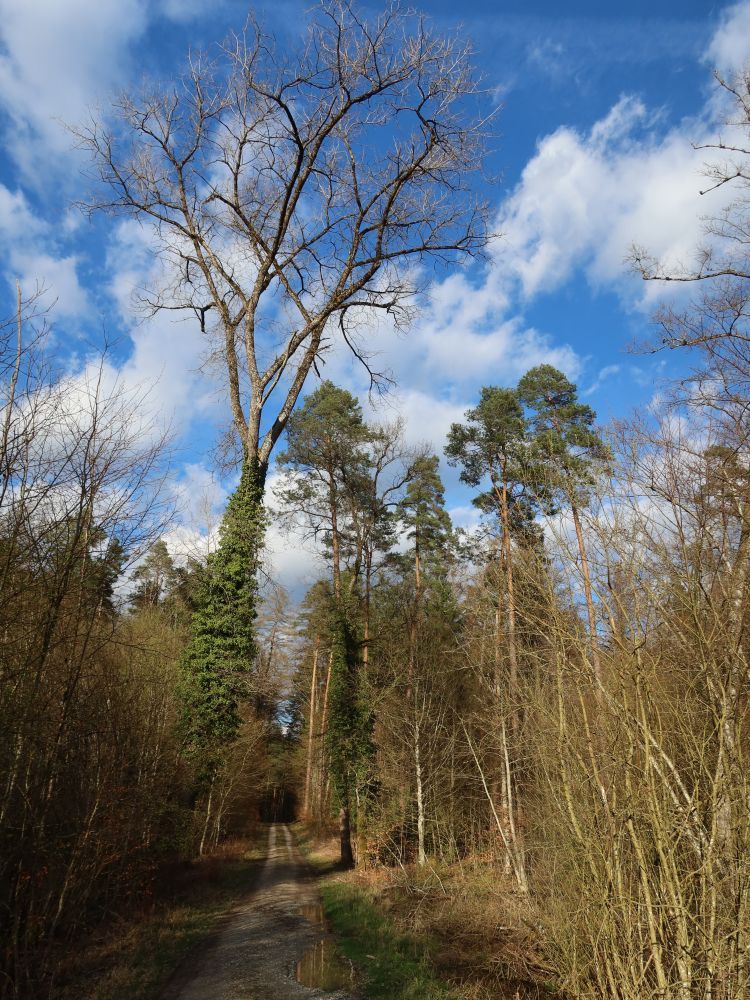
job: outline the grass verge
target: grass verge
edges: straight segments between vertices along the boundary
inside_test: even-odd
[[[412,936],[399,933],[387,918],[380,913],[361,887],[345,882],[333,881],[321,886],[324,910],[340,950],[354,965],[362,976],[362,993],[371,1000],[456,1000],[459,995],[446,984],[437,978],[430,964],[427,944]]]
[[[413,1000],[448,997],[463,1000],[539,1000],[559,994],[544,959],[538,935],[529,922],[528,900],[521,899],[498,879],[496,868],[485,865],[412,868],[398,872],[384,869],[342,873],[337,865],[338,851],[331,831],[300,824],[296,829],[297,842],[320,878],[325,911],[339,948],[363,974],[365,997]]]

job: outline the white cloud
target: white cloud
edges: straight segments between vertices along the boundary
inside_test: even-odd
[[[32,296],[42,289],[47,293],[43,304],[54,307],[54,317],[65,319],[81,316],[89,306],[89,298],[79,276],[80,255],[63,252],[54,227],[37,213],[22,190],[13,191],[0,183],[0,267],[4,268],[6,280],[12,285],[19,280],[24,296]]]
[[[204,380],[198,368],[205,347],[195,323],[175,321],[168,312],[131,329],[130,336],[134,349],[120,369],[124,378],[135,383],[149,383],[154,385],[154,399],[164,422],[172,422],[183,434],[188,431],[191,420],[206,416],[207,405]]]
[[[479,527],[482,521],[482,512],[474,505],[460,505],[449,508],[448,512],[454,526],[470,532],[476,531]]]
[[[220,483],[212,472],[199,463],[189,463],[182,468],[180,477],[173,487],[178,509],[179,522],[162,535],[172,558],[181,566],[191,557],[201,561],[218,546],[220,524],[228,496],[237,485],[236,480]],[[300,599],[306,589],[327,572],[325,561],[311,540],[304,538],[301,530],[284,531],[272,518],[266,531],[264,553],[264,571],[273,582],[279,584],[290,593],[294,600]],[[266,501],[269,507],[273,506],[282,475],[275,469],[269,474],[266,491]]]
[[[145,314],[139,309],[137,299],[145,287],[163,281],[162,262],[152,252],[155,245],[153,231],[128,220],[114,230],[107,257],[110,280],[108,290],[115,304],[121,323],[127,330],[133,345],[132,352],[122,367],[123,376],[130,381],[155,383],[159,406],[165,419],[174,421],[176,427],[186,433],[192,419],[206,416],[212,404],[208,396],[208,382],[199,369],[206,350],[206,344],[195,318],[190,314],[167,311],[151,315]]]
[[[220,484],[211,471],[199,463],[189,463],[182,467],[181,476],[173,486],[179,522],[163,534],[163,539],[172,557],[180,565],[184,565],[189,557],[202,562],[219,544],[219,528],[229,486]]]
[[[750,2],[741,2],[727,8],[721,14],[720,23],[708,48],[706,55],[706,61],[720,72],[729,75],[743,70],[750,60]]]
[[[9,244],[19,241],[27,243],[30,239],[45,234],[48,227],[33,211],[24,192],[19,190],[12,191],[0,183],[0,234],[5,242]]]
[[[60,122],[74,123],[84,117],[89,106],[121,83],[129,66],[131,44],[146,28],[148,5],[146,0],[64,0],[3,0],[0,4],[0,103],[13,124],[6,137],[6,147],[21,168],[28,183],[43,186],[51,171],[60,172],[62,164],[58,157],[69,150],[72,143]]]
[[[395,410],[405,415],[410,436],[422,440],[429,437],[421,428],[435,427],[431,440],[450,422],[443,415],[469,407],[481,385],[507,385],[516,381],[527,369],[543,362],[555,365],[576,380],[585,364],[570,344],[555,344],[550,336],[527,325],[519,315],[512,318],[513,306],[505,290],[506,276],[499,265],[486,270],[473,282],[461,271],[431,285],[411,327],[405,334],[383,320],[367,332],[367,346],[373,350],[372,367],[391,374],[398,388],[387,395],[383,408],[387,419]],[[322,375],[364,397],[370,387],[367,375],[338,337],[325,359]]]
[[[88,307],[88,296],[81,284],[77,272],[78,258],[74,256],[56,258],[44,252],[12,249],[9,262],[13,275],[19,279],[25,296],[31,296],[39,286],[47,292],[47,302],[53,305],[54,317],[64,319],[80,317]]]
[[[621,288],[628,275],[624,259],[632,242],[642,244],[662,259],[674,262],[688,257],[700,234],[700,214],[715,207],[723,195],[715,197],[712,205],[700,203],[701,171],[705,154],[692,149],[691,142],[705,137],[705,126],[696,119],[664,132],[660,129],[661,114],[648,111],[641,102],[625,96],[587,134],[564,126],[543,139],[523,172],[521,180],[500,211],[499,226],[504,235],[499,264],[516,277],[526,298],[561,287],[579,270],[583,270],[594,285],[613,284]],[[643,285],[630,283],[628,295],[633,299],[643,294]]]
[[[222,0],[159,0],[158,9],[166,18],[179,23],[187,22],[205,15],[209,12],[216,13],[216,9],[224,5]]]
[[[451,424],[462,420],[466,410],[472,403],[439,398],[435,395],[415,388],[404,387],[395,390],[381,402],[367,407],[367,418],[377,422],[388,422],[399,416],[403,419],[406,445],[417,447],[427,443],[436,454],[441,455]]]
[[[300,598],[305,590],[326,573],[326,565],[314,542],[306,538],[302,529],[282,529],[273,517],[268,526],[265,539],[265,569],[272,580],[288,590],[296,600]],[[266,503],[270,510],[278,504],[277,491],[282,481],[282,473],[276,468],[269,473],[266,485]]]
[[[588,396],[596,392],[606,380],[620,373],[622,369],[621,364],[612,364],[603,367],[597,374],[593,383],[584,390],[583,395]]]
[[[700,191],[708,186],[703,171],[711,152],[693,147],[715,140],[727,111],[727,101],[712,87],[699,114],[666,128],[663,110],[648,108],[637,97],[624,96],[586,132],[564,125],[542,139],[515,189],[500,208],[499,225],[503,238],[498,255],[499,265],[515,278],[525,299],[557,290],[582,271],[594,287],[615,287],[629,305],[652,305],[654,298],[668,293],[663,285],[644,285],[628,272],[625,258],[631,244],[641,245],[672,269],[681,262],[689,265],[696,246],[703,238],[702,218],[719,213],[733,194],[730,185],[700,197]],[[744,1],[725,10],[706,51],[705,60],[730,75],[750,62],[750,2]]]

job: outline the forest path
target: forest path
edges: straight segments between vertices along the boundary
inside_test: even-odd
[[[160,1000],[312,1000],[317,997],[332,1000],[354,1000],[354,993],[332,987],[351,980],[350,970],[344,969],[333,960],[329,946],[330,940],[321,919],[319,893],[286,824],[272,824],[269,829],[267,857],[252,896],[234,909],[205,950],[189,960],[178,972]],[[305,987],[298,979],[319,984]]]

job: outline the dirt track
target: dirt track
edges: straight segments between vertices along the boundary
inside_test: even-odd
[[[162,1000],[295,1000],[299,998],[328,998],[332,1000],[353,1000],[354,994],[341,989],[332,991],[301,985],[296,978],[298,963],[305,957],[306,967],[315,964],[327,932],[314,916],[319,902],[317,890],[286,826],[277,823],[269,828],[268,854],[255,891],[248,900],[236,908],[204,952],[194,957],[180,969],[162,996]]]

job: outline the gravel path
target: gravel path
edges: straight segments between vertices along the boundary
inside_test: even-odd
[[[306,967],[316,963],[327,936],[325,928],[316,918],[319,902],[318,892],[286,826],[274,823],[269,830],[268,854],[255,891],[250,899],[235,910],[203,954],[197,956],[184,967],[162,995],[162,1000],[289,1000],[323,998],[330,1000],[354,1000],[354,994],[345,990],[325,990],[301,985],[296,978],[298,964],[304,958]]]

